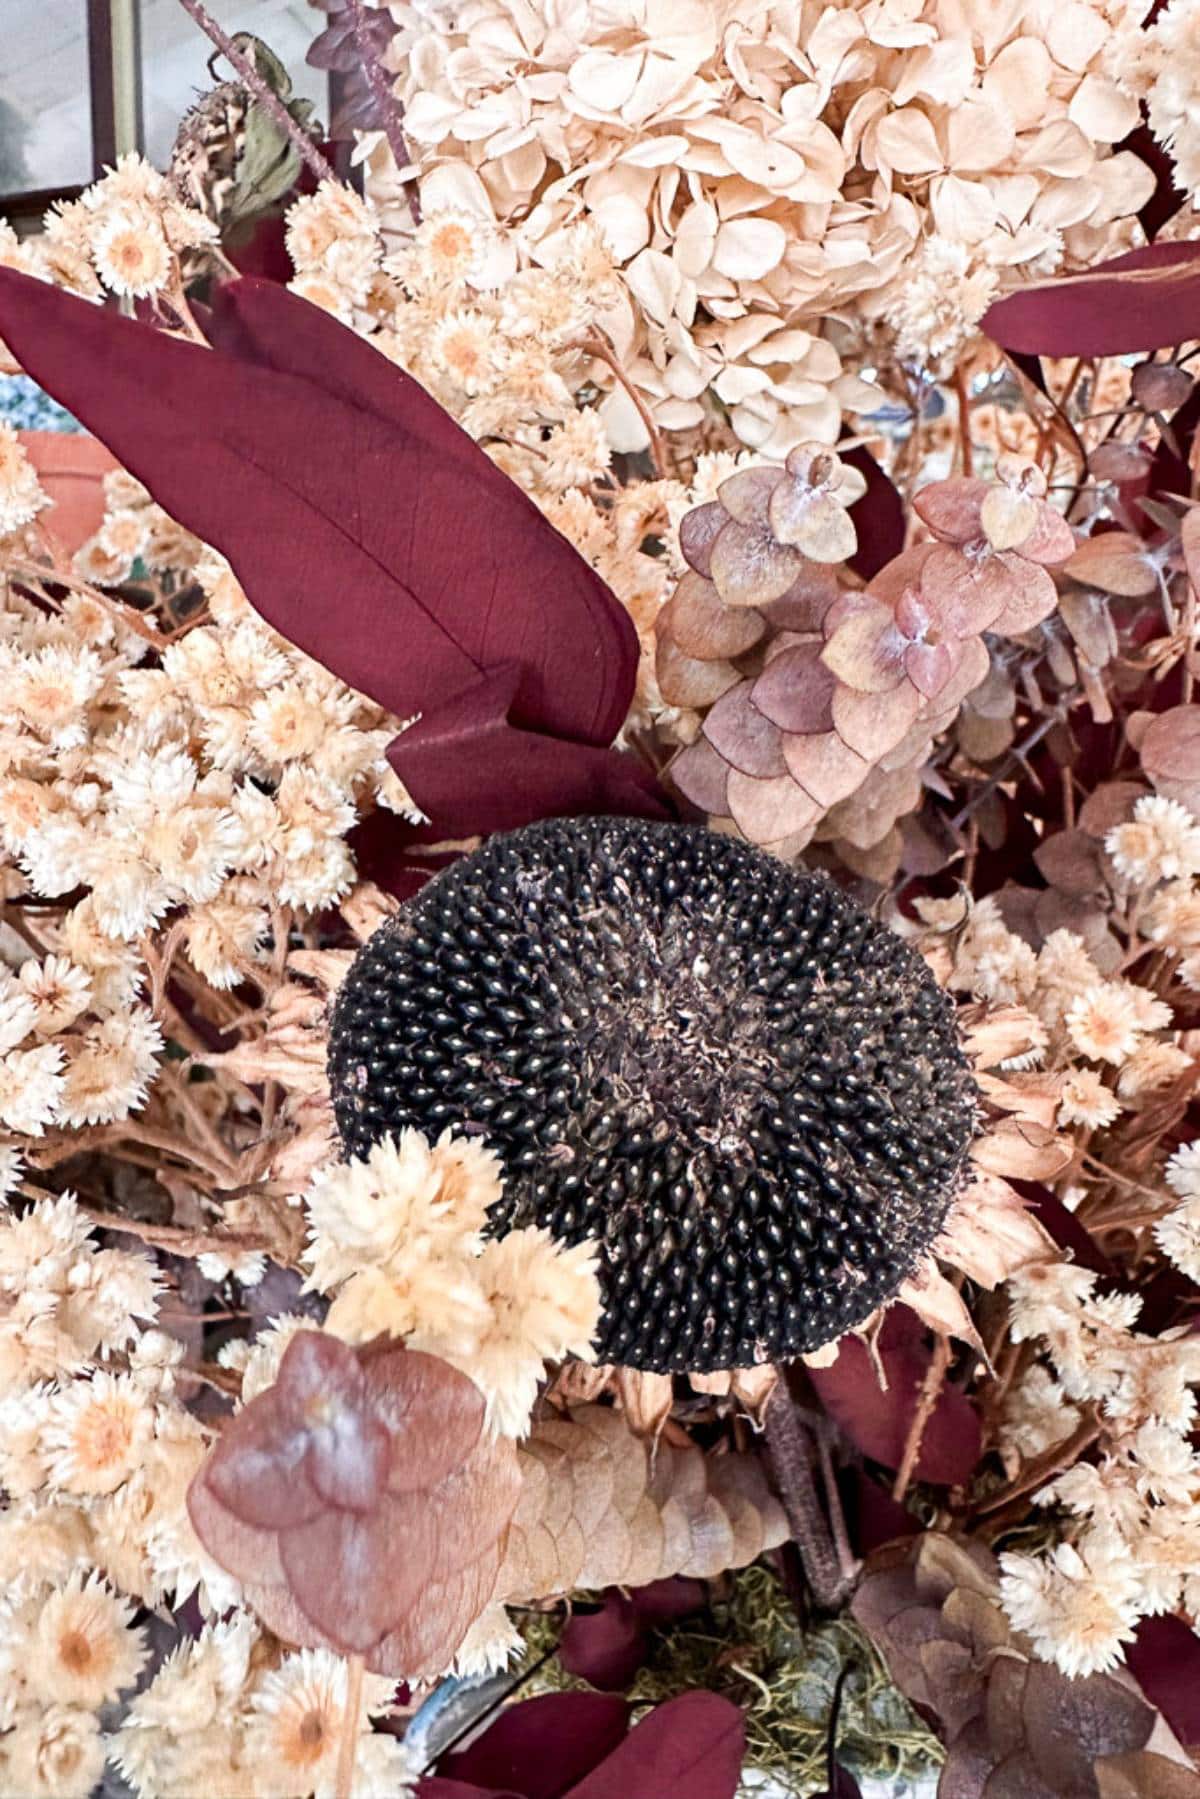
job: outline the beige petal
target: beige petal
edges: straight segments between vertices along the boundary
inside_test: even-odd
[[[1047,1180],[1060,1173],[1071,1161],[1073,1152],[1067,1140],[1030,1121],[1007,1118],[996,1123],[971,1146],[971,1156],[978,1166],[991,1173],[1018,1179]]]
[[[721,225],[717,233],[712,260],[716,271],[736,281],[750,281],[759,279],[776,267],[783,257],[787,242],[786,233],[781,225],[772,220],[749,217],[730,220]]]

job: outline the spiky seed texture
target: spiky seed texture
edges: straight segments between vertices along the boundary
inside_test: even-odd
[[[746,843],[701,828],[613,818],[546,821],[491,840],[438,877],[363,946],[333,1006],[328,1070],[343,1147],[355,1157],[403,1127],[484,1135],[504,1162],[505,1192],[490,1214],[494,1232],[536,1222],[567,1242],[598,1239],[605,1304],[596,1351],[601,1360],[661,1372],[743,1367],[813,1351],[864,1320],[896,1291],[939,1233],[962,1172],[975,1124],[977,1093],[956,1033],[952,1006],[917,955],[823,877],[798,872]]]

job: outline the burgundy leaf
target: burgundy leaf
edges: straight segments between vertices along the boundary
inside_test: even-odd
[[[864,446],[857,445],[848,449],[839,447],[837,453],[844,463],[856,469],[867,480],[866,490],[850,509],[856,528],[858,546],[848,565],[867,582],[904,548],[906,524],[903,502],[895,485]]]
[[[858,1554],[863,1557],[881,1545],[897,1538],[915,1535],[921,1528],[920,1521],[890,1495],[887,1490],[860,1468],[845,1470],[845,1477],[849,1487],[847,1508],[852,1544]]]
[[[707,1588],[702,1580],[681,1576],[677,1576],[658,1580],[632,1590],[630,1597],[639,1620],[649,1628],[658,1628],[691,1615],[700,1610],[707,1604]]]
[[[433,823],[419,834],[434,840],[515,828],[536,818],[591,813],[667,817],[670,809],[651,772],[626,754],[521,728],[515,721],[521,672],[516,664],[496,668],[455,696],[428,708],[418,722],[392,740],[387,752],[390,762]]]
[[[982,329],[1006,350],[1053,356],[1091,357],[1147,351],[1175,344],[1188,336],[1187,322],[1200,306],[1200,244],[1184,241],[1151,244],[1117,257],[1083,273],[1066,275],[1026,287],[993,303],[982,319]]]
[[[524,1795],[510,1788],[504,1789],[486,1787],[434,1775],[422,1777],[417,1783],[415,1790],[415,1799],[526,1799]]]
[[[1126,1661],[1149,1701],[1162,1712],[1173,1731],[1185,1746],[1200,1745],[1200,1638],[1187,1623],[1173,1615],[1144,1617],[1138,1624],[1135,1639],[1126,1652]]]
[[[567,1671],[597,1688],[608,1691],[621,1691],[629,1684],[644,1659],[647,1643],[646,1632],[631,1601],[615,1589],[606,1593],[603,1604],[597,1612],[575,1612],[564,1630],[559,1645],[559,1657]]]
[[[861,1799],[861,1788],[849,1771],[840,1764],[836,1764],[833,1770],[833,1786],[813,1795],[813,1799]]]
[[[888,1468],[899,1467],[931,1356],[924,1340],[903,1318],[880,1334],[878,1353],[888,1384],[883,1391],[869,1351],[858,1337],[843,1337],[836,1360],[828,1368],[809,1368],[809,1376],[825,1408],[859,1450]],[[959,1484],[969,1479],[980,1456],[981,1436],[978,1415],[966,1396],[950,1383],[944,1384],[924,1427],[915,1477],[937,1484]],[[894,1307],[891,1311],[903,1313],[908,1308]]]
[[[555,791],[548,764],[560,756],[566,799],[555,796],[549,810],[573,810],[581,783],[599,796],[605,783],[597,770],[585,777],[560,737],[597,749],[609,743],[623,722],[632,693],[639,648],[631,620],[601,579],[418,383],[332,317],[271,283],[239,279],[218,291],[210,325],[212,351],[168,336],[11,270],[0,270],[0,333],[35,379],[94,431],[176,519],[228,556],[256,608],[290,640],[393,712],[429,714],[502,668],[513,671],[510,710],[518,735],[545,733],[549,741],[539,759],[523,748],[521,763],[541,762],[529,799],[544,809]],[[458,820],[443,835],[481,826],[460,792]],[[532,816],[514,795],[506,808],[513,823]],[[480,769],[458,769],[458,784],[474,788]],[[485,782],[479,808],[485,814],[497,799]],[[432,817],[437,803],[418,790],[413,796]]]
[[[1113,1263],[1100,1251],[1091,1235],[1083,1224],[1050,1189],[1038,1183],[1017,1180],[1012,1183],[1026,1200],[1031,1210],[1060,1248],[1069,1251],[1076,1263],[1102,1276],[1113,1277],[1117,1272]]]
[[[608,1758],[568,1792],[567,1799],[735,1799],[745,1748],[745,1729],[741,1710],[730,1701],[711,1692],[685,1692],[651,1711]]]
[[[466,1749],[442,1757],[438,1771],[452,1780],[473,1782],[484,1787],[514,1788],[527,1799],[559,1799],[623,1743],[628,1726],[629,1708],[623,1698],[601,1693],[562,1693],[537,1697],[508,1708],[475,1743]]]
[[[1150,197],[1139,210],[1138,217],[1148,239],[1153,241],[1161,229],[1187,203],[1187,192],[1176,185],[1176,167],[1173,159],[1154,136],[1145,120],[1145,103],[1141,102],[1143,121],[1114,148],[1116,152],[1131,151],[1150,168],[1155,178],[1155,187]]]

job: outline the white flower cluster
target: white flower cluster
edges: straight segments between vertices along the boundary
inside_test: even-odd
[[[312,1237],[308,1255],[311,1288],[335,1293],[326,1328],[353,1342],[368,1341],[383,1332],[441,1357],[463,1371],[485,1393],[491,1427],[513,1437],[524,1435],[547,1363],[571,1355],[588,1358],[601,1307],[594,1248],[587,1242],[568,1248],[537,1227],[511,1230],[499,1239],[482,1240],[488,1209],[501,1195],[501,1167],[492,1150],[445,1132],[433,1147],[419,1132],[406,1131],[373,1147],[368,1158],[328,1167],[316,1177],[306,1197]]]
[[[170,291],[176,279],[179,254],[211,245],[218,237],[217,227],[200,212],[183,204],[169,181],[140,156],[132,153],[120,157],[115,167],[75,201],[57,203],[45,217],[43,233],[20,241],[8,225],[0,221],[0,262],[39,276],[90,298],[99,297],[103,289],[126,298],[147,299]]]
[[[1200,1342],[1183,1330],[1152,1337],[1135,1331],[1142,1301],[1133,1293],[1097,1294],[1095,1273],[1062,1262],[1026,1269],[1010,1282],[1012,1340],[1036,1342],[1050,1360],[1057,1389],[1071,1405],[1094,1409],[1100,1429],[1098,1460],[1080,1460],[1039,1492],[1037,1503],[1062,1507],[1071,1519],[1069,1538],[1042,1556],[1003,1554],[1002,1600],[1013,1624],[1031,1637],[1037,1652],[1073,1677],[1116,1667],[1142,1616],[1182,1610],[1195,1622],[1200,1621],[1200,1457],[1189,1442],[1196,1423],[1195,1385],[1200,1382]]]
[[[221,991],[261,973],[278,909],[313,911],[339,900],[351,887],[355,868],[345,837],[363,809],[378,804],[413,815],[409,799],[384,757],[396,723],[273,632],[253,613],[225,563],[182,531],[120,470],[106,478],[109,510],[98,534],[79,554],[78,565],[104,585],[74,592],[55,610],[37,605],[9,584],[0,614],[0,871],[7,893],[38,901],[20,937],[9,931],[0,945],[0,1128],[19,1136],[117,1122],[143,1105],[164,1043],[159,1021],[137,1000],[153,958],[179,950],[206,984]],[[154,666],[145,666],[148,639],[102,591],[126,579],[138,561],[168,590],[194,580],[207,596],[207,610],[192,626],[159,636]]]
[[[1200,119],[1195,97],[1200,86],[1200,7],[1195,0],[1172,0],[1143,27],[1139,20],[1117,35],[1109,49],[1106,63],[1124,92],[1146,101],[1150,129],[1175,161],[1175,180],[1196,202],[1200,188]]]
[[[169,1657],[142,1693],[128,1698],[148,1659],[145,1631],[131,1622],[138,1609],[183,1605],[194,1593],[206,1615],[226,1614],[240,1602],[240,1588],[203,1551],[187,1517],[186,1490],[209,1450],[210,1435],[183,1405],[178,1389],[184,1346],[155,1325],[161,1285],[152,1263],[141,1255],[97,1247],[74,1198],[68,1194],[0,1215],[0,1483],[7,1497],[0,1524],[0,1790],[32,1799],[90,1799],[110,1755],[142,1799],[187,1799],[199,1792],[307,1799],[331,1795],[345,1695],[345,1661],[322,1650],[283,1656],[245,1612],[234,1612]],[[390,1799],[407,1791],[407,1762],[394,1737],[370,1735],[369,1716],[386,1710],[395,1682],[367,1677],[355,1791]],[[127,1707],[116,1735],[106,1736],[116,1703]],[[277,1361],[269,1336],[261,1356]]]
[[[996,900],[987,896],[973,905],[964,923],[962,901],[918,900],[916,909],[926,924],[938,932],[958,931],[945,973],[950,988],[999,1005],[1017,1004],[1029,1010],[1038,1027],[1037,1047],[1027,1062],[1046,1071],[1041,1085],[1057,1099],[1057,1123],[1090,1131],[1111,1126],[1125,1109],[1138,1106],[1180,1077],[1192,1062],[1172,1025],[1172,1007],[1138,981],[1103,974],[1081,936],[1063,927],[1050,933],[1038,951],[1004,924]]]

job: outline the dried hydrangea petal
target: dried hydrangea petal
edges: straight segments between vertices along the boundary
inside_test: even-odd
[[[703,724],[703,734],[726,762],[744,773],[763,778],[786,773],[779,728],[756,705],[752,697],[756,684],[745,680],[721,697],[710,710]]]
[[[769,520],[772,532],[779,542],[792,545],[813,561],[823,564],[834,564],[850,559],[857,547],[857,535],[853,521],[843,504],[831,493],[804,488],[792,481],[784,481],[776,488],[770,499]]]
[[[821,735],[809,736],[788,735],[784,740],[784,755],[790,774],[823,809],[830,808],[853,793],[869,773],[870,763],[851,748],[836,732],[830,731]]]
[[[814,734],[830,731],[833,725],[832,700],[837,684],[836,677],[822,659],[823,644],[819,639],[787,647],[769,661],[753,686],[754,705],[786,732]]]
[[[716,537],[728,521],[728,515],[720,502],[712,501],[690,509],[681,519],[679,527],[679,541],[682,554],[693,570],[706,579],[711,577],[711,550]]]
[[[671,780],[682,795],[701,811],[710,816],[718,817],[728,814],[726,791],[729,766],[703,736],[682,750],[670,766]]]
[[[667,636],[659,636],[656,650],[656,674],[660,691],[668,704],[685,708],[703,709],[713,704],[718,697],[741,678],[736,668],[726,660],[706,661],[686,656]]]
[[[724,480],[717,489],[718,501],[730,518],[744,525],[752,525],[762,530],[768,526],[771,497],[784,481],[782,469],[758,466],[738,470]]]
[[[753,844],[775,843],[811,827],[817,822],[820,810],[815,801],[786,774],[768,779],[758,779],[731,769],[727,789],[727,801],[731,815],[739,828]]]
[[[847,745],[872,762],[900,742],[913,724],[921,705],[920,696],[907,678],[887,693],[865,694],[840,685],[835,693],[832,704],[834,726]]]
[[[669,635],[684,654],[702,660],[732,659],[746,652],[760,640],[766,628],[763,617],[754,609],[729,607],[723,604],[714,585],[693,572],[683,576],[667,606],[670,611],[659,615],[658,633]]]
[[[841,682],[861,693],[886,693],[899,685],[905,677],[904,655],[908,644],[897,628],[891,610],[868,595],[853,595],[851,605],[840,602],[829,617],[836,622],[823,650],[825,664]]]
[[[722,530],[714,542],[711,554],[711,573],[721,598],[727,605],[759,607],[783,595],[795,582],[801,566],[801,558],[795,550],[777,543],[768,531],[731,520]]]

